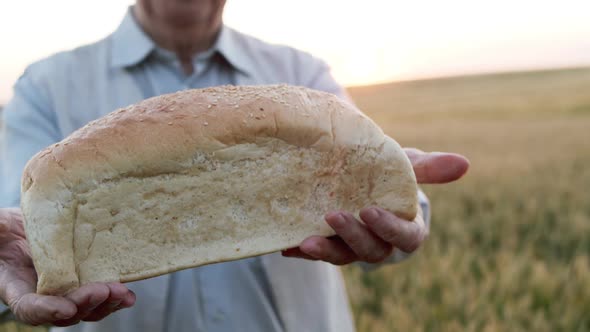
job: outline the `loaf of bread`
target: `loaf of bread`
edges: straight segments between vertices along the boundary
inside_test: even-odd
[[[378,205],[408,220],[413,220],[417,211],[417,187],[412,167],[403,150],[372,121],[350,104],[330,94],[299,87],[276,85],[272,86],[228,86],[184,91],[152,98],[116,111],[81,128],[62,141],[39,152],[27,163],[22,180],[22,209],[25,219],[25,228],[38,276],[38,294],[63,294],[88,282],[132,281],[156,276],[186,268],[264,254],[296,246],[311,235],[329,236],[335,234],[322,218],[329,210],[340,209],[357,214],[365,206]]]

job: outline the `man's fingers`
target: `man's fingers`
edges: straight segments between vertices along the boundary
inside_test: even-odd
[[[56,321],[69,318],[75,315],[77,311],[76,305],[71,301],[62,297],[39,295],[34,292],[34,280],[25,280],[22,273],[18,273],[11,268],[12,274],[8,275],[9,281],[2,280],[4,283],[2,296],[11,309],[17,319],[31,325],[37,325]]]
[[[90,283],[92,284],[87,284],[67,294],[66,297],[76,305],[77,309],[77,314],[67,319],[54,322],[54,325],[59,326],[69,326],[75,324],[84,318],[109,298],[110,291],[108,285],[97,283]]]
[[[115,300],[111,301],[107,301],[102,304],[94,310],[82,320],[86,321],[97,321],[101,320],[119,309],[121,304],[121,300]]]
[[[136,295],[132,290],[128,290],[127,294],[126,295],[120,305],[121,310],[122,309],[125,308],[129,308],[133,306],[135,304],[136,300]]]
[[[282,256],[286,257],[301,258],[309,260],[318,260],[318,259],[311,256],[302,252],[298,247],[295,248],[290,248],[282,251]]]
[[[417,249],[427,236],[427,229],[421,216],[419,214],[415,220],[411,222],[397,217],[390,213],[382,209],[375,207],[361,209],[360,216],[370,230],[386,242],[390,243],[393,247],[398,248],[407,253],[410,253]]]
[[[39,295],[32,293],[24,295],[17,301],[10,304],[11,309],[15,315],[19,320],[31,325],[36,325],[67,319],[74,316],[77,311],[76,305],[72,302],[65,298],[60,297]]]
[[[86,313],[92,310],[101,304],[109,298],[110,293],[110,289],[106,284],[96,283],[90,283],[92,284],[87,284],[77,289],[66,295],[66,297],[76,304],[80,313],[81,314]]]
[[[468,159],[461,155],[452,153],[434,152],[426,153],[420,150],[412,148],[404,148],[405,151],[412,164],[418,183],[446,183],[454,181],[463,176],[467,171],[470,165]]]
[[[351,248],[338,237],[326,238],[319,236],[313,236],[304,240],[300,246],[302,252],[317,259],[325,261],[337,265],[341,265],[348,264],[359,259]]]
[[[0,219],[0,240],[4,239],[5,238],[10,235],[10,221],[8,220]]]
[[[71,319],[62,320],[58,320],[51,323],[51,325],[53,325],[59,327],[64,327],[71,326],[77,324],[81,321],[79,318],[69,318]]]
[[[104,318],[113,312],[120,309],[132,306],[135,302],[135,295],[123,285],[119,283],[91,283],[83,286],[68,294],[67,297],[73,301],[78,306],[78,314],[68,319],[57,321],[53,324],[57,326],[69,326],[75,324],[80,321],[97,321]]]
[[[121,301],[125,298],[129,291],[126,286],[120,283],[114,282],[112,283],[108,283],[107,285],[110,291],[109,301]]]
[[[135,302],[135,294],[122,284],[118,283],[110,283],[106,285],[110,291],[110,295],[104,302],[94,309],[81,320],[88,321],[97,321],[102,319],[114,312],[120,309],[132,306]]]
[[[336,232],[340,237],[354,252],[360,260],[371,263],[381,262],[390,255],[393,249],[391,245],[374,234],[358,221],[351,213],[336,212],[327,214],[325,218],[327,222]]]
[[[1,211],[0,220],[0,241],[3,241],[4,239],[25,238],[24,228],[23,228],[21,215],[15,212],[5,211]],[[0,209],[1,210],[9,210],[7,209]]]
[[[91,283],[82,286],[79,288],[66,295],[66,297],[73,301],[77,306],[85,308],[90,307],[95,307],[99,305],[103,302],[109,297],[110,293],[110,289],[106,284],[98,283]]]

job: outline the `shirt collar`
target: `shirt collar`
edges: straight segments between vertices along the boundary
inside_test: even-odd
[[[141,28],[134,18],[132,11],[132,7],[129,7],[128,11],[118,29],[113,33],[112,38],[111,65],[116,68],[133,66],[138,64],[148,56],[153,50],[155,46],[154,42],[151,39]]]
[[[254,67],[250,57],[236,31],[224,25],[223,25],[215,45],[216,49],[234,68],[245,74],[249,75]]]
[[[132,7],[130,7],[122,22],[112,36],[111,66],[116,68],[127,67],[137,65],[147,58],[157,47],[153,41],[141,28],[134,17],[132,11]],[[249,74],[252,67],[252,63],[246,53],[235,31],[228,27],[223,25],[216,41],[212,48],[203,53],[208,57],[216,52],[220,53],[231,66],[245,74]]]

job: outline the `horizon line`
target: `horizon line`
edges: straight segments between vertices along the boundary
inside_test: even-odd
[[[473,77],[480,76],[509,75],[507,74],[523,74],[537,72],[545,72],[569,70],[577,70],[590,69],[590,63],[588,64],[566,65],[562,66],[540,67],[517,68],[511,69],[505,69],[490,71],[486,70],[460,73],[452,73],[436,75],[423,75],[425,76],[418,75],[406,78],[387,80],[381,80],[365,84],[347,85],[343,86],[347,89],[361,88],[401,83],[406,83],[423,81],[438,80]]]
[[[410,78],[383,80],[365,84],[342,85],[345,89],[368,88],[366,87],[380,86],[403,83],[440,80],[465,78],[481,76],[506,75],[513,74],[523,74],[537,72],[545,72],[569,70],[575,70],[590,69],[590,64],[569,65],[548,67],[536,67],[507,69],[492,71],[477,71],[464,73],[432,75],[426,75],[422,76],[418,75]],[[7,104],[9,100],[0,100],[0,109]]]

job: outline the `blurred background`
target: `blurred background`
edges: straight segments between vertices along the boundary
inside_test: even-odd
[[[419,253],[408,262],[364,274],[355,266],[344,268],[358,331],[590,331],[590,121],[590,3],[586,1],[486,1],[314,1],[228,0],[224,19],[227,25],[270,42],[293,45],[328,61],[336,78],[347,87],[358,106],[404,146],[415,146],[425,150],[453,151],[464,154],[473,162],[467,176],[455,184],[424,187],[433,205],[431,236]],[[13,83],[29,63],[60,51],[95,41],[115,30],[132,0],[89,1],[59,0],[0,2],[0,105],[9,100]],[[6,323],[0,330],[16,328]]]

